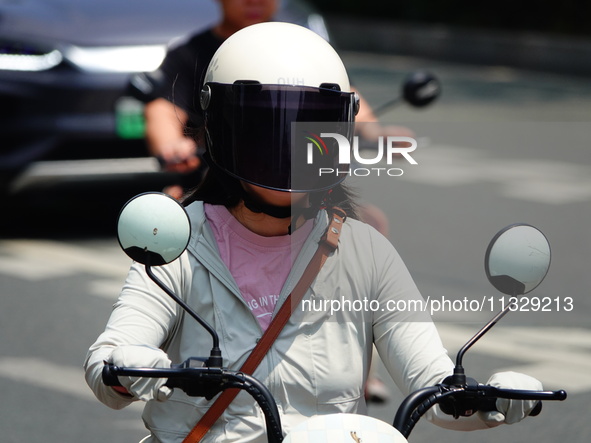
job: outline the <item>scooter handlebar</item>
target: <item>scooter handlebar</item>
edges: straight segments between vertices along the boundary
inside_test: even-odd
[[[259,405],[265,417],[268,441],[272,443],[279,443],[283,440],[280,415],[275,401],[266,386],[250,375],[237,371],[231,371],[224,368],[201,366],[203,359],[192,358],[180,365],[169,368],[122,368],[105,362],[102,373],[102,378],[105,385],[110,386],[121,386],[117,376],[160,378],[167,378],[166,386],[183,390],[188,396],[196,396],[211,399],[220,392],[226,389],[235,388],[247,391]]]
[[[478,411],[496,411],[496,398],[503,398],[521,400],[540,400],[529,415],[535,416],[541,412],[541,400],[565,400],[567,395],[564,390],[554,391],[533,391],[506,389],[497,388],[493,386],[474,383],[458,386],[442,383],[442,384],[417,391],[406,398],[399,408],[394,421],[394,427],[399,430],[404,437],[408,437],[418,420],[432,407],[438,403],[443,413],[457,417],[471,415]]]
[[[493,386],[473,383],[463,386],[455,386],[443,383],[417,391],[406,398],[399,408],[394,421],[394,427],[407,437],[421,417],[435,404],[439,404],[442,411],[455,416],[468,415],[477,411],[496,411],[496,398],[523,400],[540,400],[529,416],[537,416],[542,410],[542,400],[564,400],[568,396],[564,390],[552,391],[532,391],[497,388]],[[270,431],[279,438],[281,436],[279,415],[273,398],[266,388],[255,379],[245,374],[220,368],[194,367],[195,362],[188,361],[181,366],[167,369],[153,368],[120,368],[106,362],[102,374],[103,382],[109,386],[121,386],[118,376],[167,378],[166,386],[180,388],[189,395],[210,397],[227,388],[234,387],[245,389],[250,392],[264,409]]]
[[[190,359],[180,365],[174,365],[170,368],[161,368],[141,367],[135,368],[121,367],[105,362],[102,372],[103,383],[108,386],[122,386],[117,376],[156,378],[166,378],[166,386],[172,388],[179,388],[191,396],[200,396],[210,399],[222,391],[229,382],[235,380],[237,376],[234,371],[230,371],[220,368],[214,368],[199,366],[194,366],[196,359]],[[247,376],[242,373],[241,378],[245,379]]]

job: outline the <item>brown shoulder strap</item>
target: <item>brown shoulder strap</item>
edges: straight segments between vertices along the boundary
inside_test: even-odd
[[[331,214],[332,219],[327,230],[319,244],[318,248],[292,292],[286,299],[275,317],[245,362],[240,369],[241,372],[251,375],[259,365],[289,319],[293,308],[297,307],[319,272],[327,258],[337,247],[340,233],[346,216],[340,208],[335,208]],[[205,435],[222,414],[239,392],[239,389],[229,389],[222,392],[201,419],[183,441],[183,443],[198,443]]]

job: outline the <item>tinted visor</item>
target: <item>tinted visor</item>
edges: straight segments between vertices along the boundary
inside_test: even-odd
[[[205,112],[206,137],[211,156],[216,165],[235,177],[255,185],[277,190],[297,192],[307,192],[331,188],[344,179],[349,171],[349,163],[339,164],[339,149],[348,149],[352,136],[352,124],[354,116],[354,94],[319,88],[277,85],[263,85],[256,83],[236,83],[232,85],[213,83],[208,83],[211,92],[210,101]],[[340,132],[349,142],[347,146],[339,147],[335,138],[320,138],[320,131],[328,133]],[[305,122],[313,122],[314,131],[310,131]],[[329,169],[335,173],[326,173]]]

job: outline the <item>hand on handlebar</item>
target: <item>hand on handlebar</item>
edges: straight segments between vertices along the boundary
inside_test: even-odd
[[[481,418],[488,426],[493,427],[503,423],[510,424],[516,423],[522,420],[529,415],[539,402],[535,400],[519,400],[499,398],[496,401],[496,407],[497,411],[479,412]],[[492,375],[487,384],[499,388],[538,391],[543,389],[541,382],[530,376],[515,372],[501,372]]]
[[[155,155],[164,171],[179,173],[188,173],[200,167],[201,161],[197,154],[197,146],[194,140],[188,137],[183,137],[165,145],[161,146]]]
[[[151,368],[160,367],[162,368],[171,366],[171,361],[166,354],[162,350],[143,345],[125,345],[115,348],[110,357],[109,362],[120,367],[147,367]],[[147,401],[154,399],[158,401],[165,401],[171,396],[173,391],[169,387],[165,386],[167,379],[159,378],[144,378],[120,376],[119,380],[122,386],[132,395],[140,400]]]

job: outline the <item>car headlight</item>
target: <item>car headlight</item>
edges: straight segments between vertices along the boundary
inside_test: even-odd
[[[61,52],[55,49],[44,51],[29,45],[5,42],[0,42],[0,70],[23,71],[42,71],[50,69],[60,64],[63,59]]]
[[[80,69],[89,72],[148,72],[157,69],[160,65],[166,54],[166,45],[153,45],[151,46],[128,46],[106,47],[84,47],[70,46],[64,50],[64,58]]]

